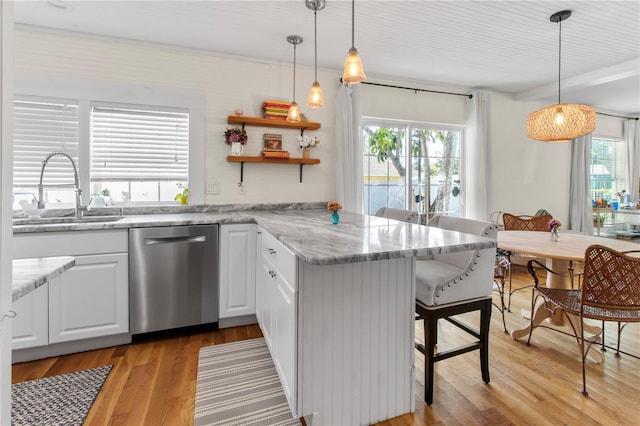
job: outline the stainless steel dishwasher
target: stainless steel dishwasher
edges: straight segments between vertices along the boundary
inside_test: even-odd
[[[218,270],[219,266],[218,225],[201,225],[199,226],[185,226],[142,228],[132,228],[129,232],[130,280],[130,331],[132,335],[189,326],[213,323],[218,322]]]

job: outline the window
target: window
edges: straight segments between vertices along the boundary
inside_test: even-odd
[[[106,190],[115,201],[130,203],[141,202],[148,203],[173,200],[180,187],[185,186],[188,180],[189,148],[188,138],[189,116],[185,111],[162,109],[119,107],[104,105],[93,105],[91,113],[91,166],[90,177],[92,193],[102,193]]]
[[[624,144],[618,140],[599,138],[593,138],[591,150],[591,193],[593,201],[601,197],[608,201],[615,197],[616,193],[624,189]]]
[[[454,216],[461,216],[460,150],[462,139],[462,128],[458,126],[433,125],[426,123],[399,123],[385,120],[365,119],[363,123],[363,140],[364,208],[366,214],[374,214],[380,207],[389,207],[413,210],[431,217],[436,214],[444,214]]]
[[[178,108],[83,102],[76,100],[16,96],[14,103],[14,209],[20,209],[20,200],[34,201],[38,195],[38,189],[43,161],[49,153],[56,151],[67,152],[72,156],[79,170],[85,171],[86,182],[82,182],[85,204],[92,194],[109,194],[116,203],[172,203],[180,187],[186,187],[189,177],[189,114],[186,108]],[[49,207],[72,207],[75,202],[73,173],[68,159],[57,155],[48,162],[43,177],[45,203]],[[80,144],[80,134],[87,134],[89,143],[83,148]],[[90,117],[83,122],[79,117]]]
[[[14,113],[13,180],[14,193],[13,208],[20,209],[20,201],[35,202],[38,192],[38,187],[43,161],[50,152],[63,151],[69,153],[77,163],[79,154],[79,109],[77,101],[61,99],[49,99],[25,96],[16,96],[14,100]],[[74,203],[74,176],[68,159],[61,156],[55,156],[47,164],[43,180],[46,185],[44,199],[46,203],[70,204]]]

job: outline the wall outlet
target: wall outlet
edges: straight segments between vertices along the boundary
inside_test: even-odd
[[[207,183],[206,189],[206,193],[209,194],[219,194],[220,190],[220,186],[218,182],[213,182],[215,183]]]
[[[246,194],[246,184],[242,182],[241,182],[239,183],[238,184],[238,190],[239,194],[243,194],[242,195]]]

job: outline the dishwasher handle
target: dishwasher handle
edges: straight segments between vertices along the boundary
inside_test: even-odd
[[[206,235],[200,235],[198,236],[186,236],[166,237],[148,238],[144,238],[144,244],[147,245],[170,244],[173,243],[185,243],[206,242]]]

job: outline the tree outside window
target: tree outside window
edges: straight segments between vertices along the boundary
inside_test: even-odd
[[[462,130],[458,128],[442,128],[426,125],[413,125],[393,126],[371,120],[364,123],[363,130],[365,213],[374,214],[380,207],[390,207],[413,210],[426,214],[429,218],[436,214],[459,216],[461,187],[460,182],[460,142]]]

